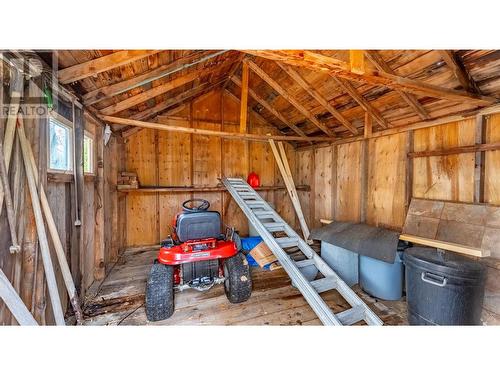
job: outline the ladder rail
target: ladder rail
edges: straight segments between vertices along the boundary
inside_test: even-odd
[[[222,181],[233,198],[271,250],[323,324],[328,325],[341,325],[345,322],[351,324],[357,322],[355,318],[360,317],[370,325],[382,325],[383,323],[380,319],[366,304],[337,274],[290,226],[267,202],[244,181],[239,178],[223,178]],[[300,271],[300,266],[290,258],[269,229],[264,224],[271,228],[274,224],[283,226],[283,230],[289,237],[281,242],[285,244],[290,241],[297,241],[297,246],[310,262],[311,260],[322,275],[326,278],[333,280],[334,287],[351,306],[351,311],[347,310],[336,315],[323,300],[313,285],[304,276]],[[263,223],[261,219],[272,219],[276,223]],[[250,203],[254,203],[252,208],[245,199],[250,200]],[[319,288],[320,292],[324,290]]]
[[[248,207],[243,199],[239,196],[230,183],[224,183],[226,187],[245,214],[268,245],[282,266],[294,281],[306,300],[311,306],[324,325],[341,325],[340,321],[337,319],[328,306],[319,295],[313,287],[302,274],[293,261],[279,245],[274,238],[262,225],[252,210]],[[271,211],[279,218],[277,214],[266,201],[263,206],[268,210]]]

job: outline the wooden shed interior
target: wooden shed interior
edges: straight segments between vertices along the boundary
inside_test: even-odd
[[[500,205],[500,50],[87,50],[19,51],[2,52],[2,110],[0,134],[12,204],[15,242],[2,196],[0,223],[0,269],[38,325],[61,324],[60,309],[67,324],[105,325],[112,324],[135,325],[149,324],[143,308],[146,279],[161,242],[171,233],[172,221],[186,199],[201,198],[210,201],[212,210],[220,211],[224,225],[236,228],[242,238],[249,235],[248,219],[219,179],[226,177],[246,179],[252,171],[260,177],[258,192],[299,235],[303,218],[309,229],[320,228],[330,221],[355,222],[402,233],[412,199],[494,208]],[[235,306],[228,302],[220,285],[204,293],[189,290],[176,293],[174,316],[153,324],[175,325],[196,324],[293,325],[322,323],[283,269],[267,270],[252,266],[253,292],[249,300]],[[485,265],[487,272],[481,319],[482,325],[500,324],[500,225],[486,228],[476,223],[449,228],[451,247]],[[408,324],[405,297],[397,301],[383,301],[354,286],[354,290],[386,325]],[[282,143],[301,208],[299,215],[271,146],[270,141]],[[337,314],[350,306],[334,289],[320,295]],[[0,300],[0,325],[19,324],[5,303]],[[28,110],[37,107],[30,98],[39,98],[38,106],[46,109],[41,115]],[[439,237],[428,237],[427,246],[439,247]],[[460,209],[450,221],[461,222]],[[47,207],[53,216],[52,228],[46,213]],[[55,284],[47,272],[52,263]],[[75,316],[76,304],[84,316]],[[17,241],[20,248],[7,251]],[[73,282],[77,293],[67,290]],[[69,266],[61,265],[61,253]],[[319,252],[319,241],[311,246]],[[54,228],[60,240],[53,240]],[[50,292],[55,286],[58,298]]]

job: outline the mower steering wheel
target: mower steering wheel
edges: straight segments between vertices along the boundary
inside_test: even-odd
[[[203,199],[195,198],[196,199],[191,199],[187,200],[184,202],[182,204],[183,209],[188,212],[194,212],[207,211],[210,206],[210,204],[207,200]],[[195,202],[201,202],[199,205],[195,206],[191,205],[191,207],[188,207],[187,205]]]

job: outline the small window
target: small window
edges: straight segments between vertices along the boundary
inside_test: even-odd
[[[72,141],[72,129],[53,118],[49,118],[49,169],[54,171],[63,172],[72,172]]]
[[[91,174],[95,173],[94,172],[94,140],[89,135],[85,134],[84,137],[83,151],[83,155],[84,173]]]

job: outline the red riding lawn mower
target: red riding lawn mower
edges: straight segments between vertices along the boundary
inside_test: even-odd
[[[171,236],[162,242],[158,256],[151,269],[146,288],[146,315],[149,321],[157,321],[169,318],[174,313],[174,290],[180,291],[190,288],[200,291],[205,291],[217,284],[223,283],[227,298],[232,303],[240,303],[249,299],[252,291],[252,284],[249,266],[244,254],[238,251],[239,237],[232,227],[226,234],[221,234],[221,220],[219,212],[209,211],[210,203],[203,199],[189,199],[182,204],[183,211],[176,215],[173,225],[173,232]]]

